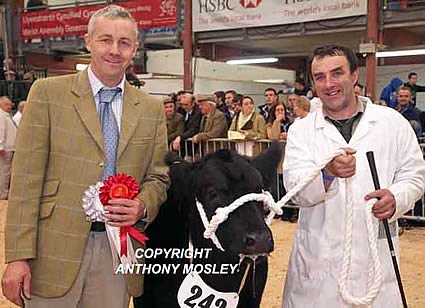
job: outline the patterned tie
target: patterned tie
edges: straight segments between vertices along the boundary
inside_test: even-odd
[[[121,88],[111,89],[104,89],[102,88],[99,92],[99,112],[100,120],[102,127],[103,136],[104,144],[104,149],[105,157],[106,161],[102,176],[102,181],[103,181],[112,175],[115,175],[116,171],[117,150],[118,146],[119,138],[119,131],[117,121],[113,112],[112,107],[112,102],[117,95],[121,92]]]

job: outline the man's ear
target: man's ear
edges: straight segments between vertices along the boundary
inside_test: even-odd
[[[84,36],[84,37],[86,48],[89,51],[91,51],[91,39],[88,33],[87,32]]]
[[[281,161],[283,154],[283,144],[279,142],[275,141],[271,145],[270,147],[258,156],[252,161],[253,166],[258,170],[259,170],[262,176],[264,185],[267,188],[271,186],[273,181],[276,179],[277,169],[278,165]]]
[[[353,83],[353,89],[354,87],[358,82],[359,76],[359,70],[357,69],[352,73]]]

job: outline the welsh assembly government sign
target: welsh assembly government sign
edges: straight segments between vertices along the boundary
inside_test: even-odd
[[[193,8],[192,12],[194,32],[264,26],[279,25],[311,21],[362,15],[367,14],[367,0],[193,0]]]
[[[102,5],[92,5],[73,7],[61,9],[47,9],[28,12],[24,12],[21,17],[21,38],[27,39],[51,37],[80,36],[84,35],[87,31],[87,26],[89,19],[94,12],[106,5]],[[133,1],[121,2],[119,5],[129,10],[137,22],[139,29],[147,29],[169,27],[176,27],[176,0],[131,0]]]

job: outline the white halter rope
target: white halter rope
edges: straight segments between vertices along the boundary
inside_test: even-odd
[[[345,302],[355,305],[366,305],[371,303],[377,295],[381,287],[382,279],[382,270],[379,258],[378,247],[378,236],[379,222],[372,214],[372,207],[377,199],[369,200],[365,206],[369,248],[372,260],[369,262],[368,271],[367,293],[362,297],[355,297],[349,293],[347,285],[349,277],[349,270],[351,259],[353,228],[353,201],[351,185],[351,179],[345,179],[346,195],[346,224],[345,241],[339,280],[338,281],[339,291]],[[202,204],[196,198],[196,204],[204,226],[205,227],[204,238],[211,239],[219,250],[224,251],[215,233],[219,225],[227,219],[230,213],[247,202],[252,201],[263,202],[264,206],[270,209],[270,213],[266,219],[267,224],[270,225],[276,213],[281,216],[283,206],[300,191],[309,184],[334,157],[346,154],[344,150],[340,149],[327,157],[315,167],[279,201],[275,203],[273,198],[269,192],[264,192],[260,194],[253,193],[242,196],[227,206],[217,208],[215,214],[209,222]]]

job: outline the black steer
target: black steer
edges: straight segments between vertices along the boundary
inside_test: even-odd
[[[216,264],[237,264],[240,260],[240,255],[264,255],[273,251],[273,240],[271,232],[264,219],[265,212],[263,204],[258,202],[248,202],[231,213],[227,220],[218,227],[216,234],[225,251],[218,250],[211,240],[203,238],[204,228],[195,203],[195,197],[202,203],[209,221],[214,214],[216,209],[230,204],[239,197],[249,193],[258,193],[268,189],[275,178],[277,166],[281,158],[282,152],[280,144],[275,143],[264,153],[252,160],[227,150],[221,150],[193,164],[171,155],[167,158],[170,168],[171,186],[168,193],[168,200],[161,208],[157,217],[146,231],[148,238],[147,248],[188,248],[189,236],[195,248],[211,248],[212,251],[207,259],[193,259],[193,263]],[[145,275],[144,295],[134,300],[135,308],[168,308],[179,307],[177,300],[177,292],[184,276],[181,271],[175,275]],[[238,307],[243,308],[259,307],[266,281],[268,268],[267,258],[263,256],[255,259],[255,266],[252,264],[240,296]],[[211,274],[201,274],[202,279],[212,288],[221,292],[238,292],[247,264],[254,262],[246,258],[236,273],[223,275]],[[147,259],[145,263],[189,263],[187,259]],[[223,307],[211,305],[210,307]]]

